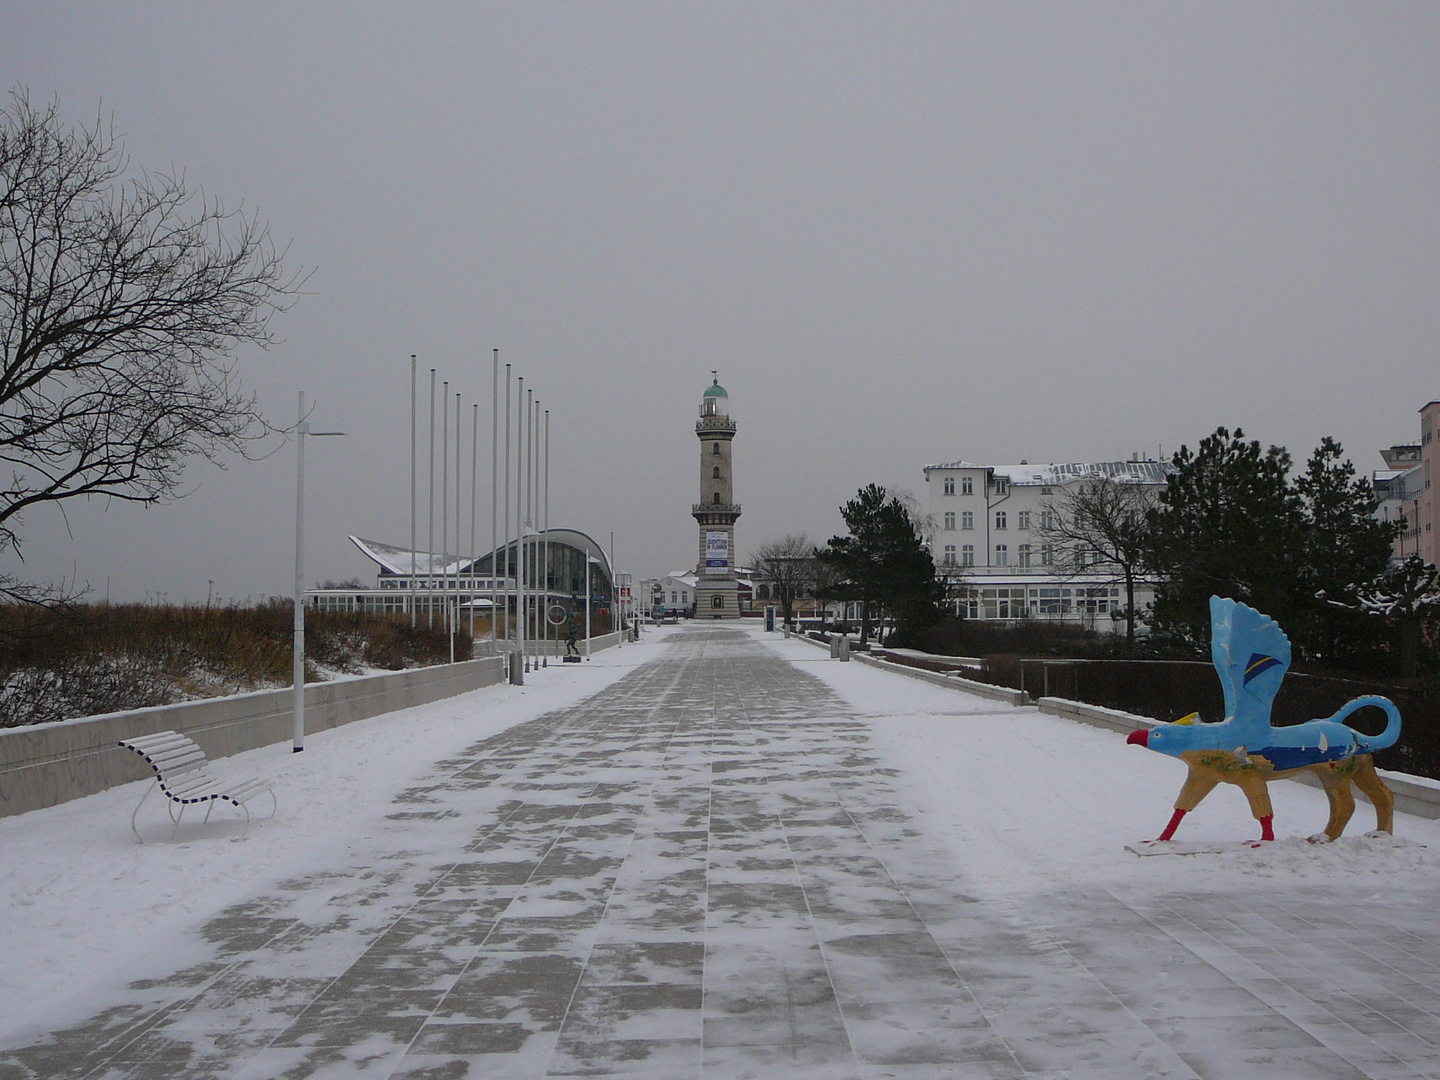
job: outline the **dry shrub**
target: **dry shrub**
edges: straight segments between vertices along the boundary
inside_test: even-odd
[[[141,605],[0,606],[0,726],[10,727],[291,684],[294,609],[288,600],[274,600],[256,607],[160,607]],[[420,626],[412,630],[406,616],[306,612],[307,682],[324,678],[326,671],[357,673],[367,668],[401,669],[447,662],[451,653],[447,634]],[[455,635],[455,656],[469,657],[472,639],[464,632]]]

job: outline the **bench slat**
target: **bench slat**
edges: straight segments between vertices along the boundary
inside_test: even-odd
[[[185,749],[177,749],[164,754],[144,755],[147,761],[158,770],[180,770],[193,762],[206,763],[205,755],[196,747]]]

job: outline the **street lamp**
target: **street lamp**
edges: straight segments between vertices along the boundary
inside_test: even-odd
[[[304,505],[304,452],[306,435],[322,437],[344,435],[343,432],[310,431],[305,409],[305,394],[300,391],[297,430],[297,489],[293,645],[293,752],[301,752],[304,748],[304,551],[303,539]]]

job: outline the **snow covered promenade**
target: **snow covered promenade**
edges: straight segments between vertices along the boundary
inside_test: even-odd
[[[276,780],[281,814],[243,837],[228,823],[182,829],[180,842],[134,845],[127,822],[138,784],[0,822],[0,900],[6,908],[6,959],[0,971],[0,1080],[16,1077],[734,1077],[1216,1077],[1440,1077],[1440,823],[1397,815],[1397,840],[1363,838],[1373,812],[1362,803],[1346,840],[1324,848],[1303,842],[1326,818],[1322,793],[1294,784],[1273,785],[1278,843],[1210,856],[1135,858],[1122,845],[1158,831],[1181,780],[1183,765],[1124,745],[1123,737],[854,664],[746,628],[694,625],[598,656],[591,664],[538,671],[524,690],[498,687],[318,735],[300,756],[272,746],[219,764]],[[1235,839],[1256,831],[1238,793],[1218,791],[1185,821],[1183,839]]]

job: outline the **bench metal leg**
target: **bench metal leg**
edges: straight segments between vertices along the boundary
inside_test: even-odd
[[[151,792],[158,784],[158,779],[147,788],[140,801],[136,806],[132,816],[131,822],[132,832],[134,832],[139,842],[143,844],[143,839],[140,835],[136,823],[136,819],[140,808],[148,797]]]
[[[178,828],[186,808],[186,804],[182,803],[178,815],[174,817],[174,826],[171,837],[172,842],[178,833]]]

